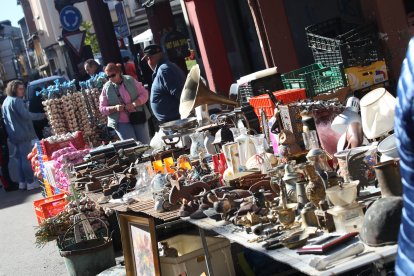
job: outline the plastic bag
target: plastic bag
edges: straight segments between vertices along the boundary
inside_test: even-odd
[[[166,145],[161,137],[165,135],[161,130],[157,132],[156,132],[150,142],[150,145],[153,149],[158,150],[156,149],[161,149]]]

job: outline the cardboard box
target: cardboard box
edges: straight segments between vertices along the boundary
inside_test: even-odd
[[[386,66],[385,61],[377,61],[368,66],[354,67],[345,68],[345,72],[347,75],[349,85],[353,91],[356,91],[376,84],[381,83],[388,81],[388,74]]]

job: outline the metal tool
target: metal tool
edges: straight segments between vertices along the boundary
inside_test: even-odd
[[[313,267],[317,270],[319,271],[324,270],[326,270],[328,266],[334,262],[338,261],[347,257],[353,256],[362,253],[365,249],[365,247],[363,243],[359,242],[358,243],[352,244],[337,252],[324,258],[315,258],[311,260],[309,265]]]

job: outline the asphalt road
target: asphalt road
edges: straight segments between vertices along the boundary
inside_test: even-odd
[[[20,191],[6,192],[0,188],[0,276],[29,275],[33,276],[42,275],[68,275],[63,259],[59,254],[57,246],[55,242],[49,242],[44,248],[37,248],[35,244],[35,229],[37,222],[33,206],[33,201],[42,198],[39,188],[32,191]]]

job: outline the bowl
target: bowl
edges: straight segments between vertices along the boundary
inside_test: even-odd
[[[281,241],[282,244],[289,249],[294,249],[302,247],[307,243],[309,235],[308,233],[301,231],[303,232],[299,232],[282,240]]]
[[[380,142],[378,145],[378,150],[381,154],[381,156],[380,161],[383,162],[394,159],[395,158],[399,158],[398,150],[397,149],[395,135],[391,134]]]
[[[345,183],[341,185],[339,185],[326,189],[326,194],[329,200],[336,206],[344,206],[348,205],[352,203],[356,200],[357,194],[357,187],[359,183],[358,179],[357,181],[352,181],[349,183]]]

